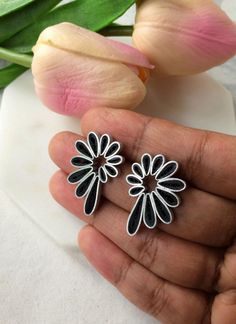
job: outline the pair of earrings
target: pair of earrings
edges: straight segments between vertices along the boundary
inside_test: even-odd
[[[179,206],[180,200],[176,193],[183,191],[186,187],[186,183],[182,180],[173,176],[178,171],[178,163],[175,161],[166,161],[165,157],[160,153],[152,158],[150,154],[146,153],[141,158],[140,163],[132,163],[132,173],[126,177],[126,180],[131,187],[129,191],[129,196],[136,197],[136,201],[129,215],[127,223],[127,233],[131,236],[135,235],[139,230],[142,220],[147,228],[152,229],[156,227],[158,220],[166,224],[170,224],[173,220],[173,216],[172,209]],[[75,191],[75,197],[80,198],[85,197],[84,206],[84,214],[88,216],[92,215],[98,207],[103,185],[111,178],[116,178],[119,174],[118,167],[124,162],[124,158],[120,155],[121,147],[120,143],[112,140],[110,136],[106,134],[99,136],[95,132],[90,132],[87,137],[87,142],[79,140],[75,142],[75,147],[79,154],[71,159],[71,164],[78,169],[69,174],[68,181],[71,184],[77,184]]]

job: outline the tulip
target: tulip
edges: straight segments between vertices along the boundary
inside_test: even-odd
[[[45,29],[40,35],[36,44],[33,49],[34,55],[32,65],[32,70],[36,92],[39,97],[46,106],[59,113],[68,115],[81,116],[90,108],[110,107],[115,108],[134,108],[144,99],[146,92],[145,84],[152,66],[145,57],[136,49],[132,47],[104,37],[96,33],[74,25],[69,23],[62,23]]]
[[[138,5],[133,36],[133,43],[139,50],[147,56],[151,63],[153,63],[160,72],[172,75],[185,75],[199,73],[205,71],[214,66],[221,64],[236,54],[236,26],[222,10],[211,0],[140,0]]]

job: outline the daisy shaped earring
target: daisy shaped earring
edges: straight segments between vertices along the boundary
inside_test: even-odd
[[[175,161],[166,162],[164,155],[157,155],[153,158],[148,154],[144,154],[141,159],[141,163],[134,163],[132,166],[132,173],[126,177],[127,182],[132,186],[129,191],[129,195],[133,197],[138,197],[130,213],[127,223],[127,233],[131,236],[136,234],[140,227],[142,220],[146,227],[152,229],[156,226],[158,220],[166,224],[170,224],[173,220],[173,214],[171,209],[178,207],[180,203],[180,200],[176,193],[183,191],[186,187],[186,183],[182,180],[173,176],[178,171],[178,163]]]
[[[85,197],[84,208],[84,214],[88,216],[92,215],[95,211],[99,204],[100,197],[101,195],[102,185],[108,182],[109,178],[114,178],[118,176],[118,167],[123,161],[123,157],[118,154],[121,149],[120,143],[112,140],[110,136],[106,134],[99,136],[95,132],[90,132],[87,137],[87,143],[81,140],[75,141],[75,147],[79,154],[71,159],[71,164],[78,169],[70,173],[67,180],[71,184],[76,184],[75,193],[75,197],[80,198]]]

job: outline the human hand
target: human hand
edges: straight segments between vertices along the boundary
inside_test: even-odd
[[[89,224],[81,230],[78,239],[81,250],[96,269],[120,291],[123,295],[140,308],[164,323],[186,324],[192,323],[232,324],[236,322],[236,171],[236,137],[186,128],[163,120],[146,117],[130,111],[106,109],[94,110],[86,112],[81,122],[82,131],[85,135],[90,131],[109,134],[124,145],[122,152],[126,159],[121,175],[103,187],[104,198],[94,216],[87,217],[83,215],[83,201],[74,197],[74,187],[67,183],[67,174],[73,170],[69,160],[75,155],[74,142],[84,137],[68,132],[59,133],[52,140],[49,148],[50,156],[60,169],[52,178],[50,184],[51,193],[58,203]],[[135,200],[127,195],[129,187],[125,181],[125,175],[129,173],[132,161],[139,161],[144,152],[155,155],[160,153],[179,162],[181,177],[187,181],[188,187],[182,194],[183,202],[175,211],[175,220],[171,225],[159,224],[153,231],[143,228],[133,237],[128,236],[125,229],[129,212]]]

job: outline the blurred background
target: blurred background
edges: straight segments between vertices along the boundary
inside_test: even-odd
[[[236,57],[227,62],[223,65],[213,69],[209,71],[210,75],[225,86],[231,93],[233,97],[235,112],[236,110]],[[213,0],[224,9],[232,19],[236,21],[236,1],[228,0]],[[128,20],[131,24],[134,20],[135,12],[135,5],[127,11],[125,15],[116,21],[122,24],[127,24]],[[6,63],[0,60],[0,67],[6,66]],[[3,89],[0,89],[0,105],[3,92]],[[61,4],[69,2],[69,0],[64,0]]]

